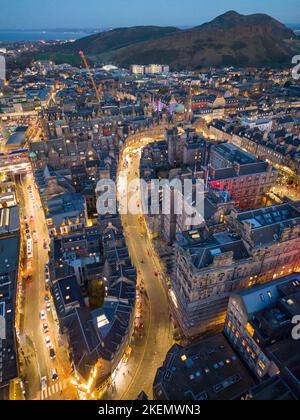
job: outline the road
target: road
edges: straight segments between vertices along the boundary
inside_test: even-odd
[[[47,313],[45,299],[46,294],[51,299],[50,293],[46,291],[45,276],[45,267],[48,262],[48,250],[43,248],[44,242],[49,242],[48,234],[44,214],[37,189],[35,185],[32,173],[20,176],[16,179],[17,191],[21,212],[21,229],[24,233],[24,218],[27,218],[32,237],[38,242],[33,242],[33,258],[27,260],[27,264],[24,268],[24,275],[32,275],[32,280],[23,283],[23,303],[21,309],[21,318],[19,335],[21,347],[20,356],[22,377],[24,377],[26,386],[26,399],[71,399],[76,398],[75,391],[69,381],[71,370],[66,352],[58,332],[54,308],[51,301],[51,310]],[[56,355],[55,361],[50,359],[49,349],[45,343],[46,336],[50,336],[51,346],[55,349]],[[57,371],[59,377],[57,381],[53,382],[51,372],[54,367]],[[42,377],[47,377],[47,386],[42,392],[41,383]],[[40,311],[45,311],[47,318],[44,322],[40,320]],[[48,323],[49,333],[44,334],[43,328],[44,323]]]
[[[143,341],[135,346],[133,344],[133,354],[126,367],[121,367],[119,378],[115,379],[116,387],[113,399],[120,400],[127,400],[136,399],[139,393],[143,390],[151,400],[153,396],[152,386],[157,370],[163,363],[167,353],[173,343],[173,325],[169,310],[168,300],[159,275],[158,257],[155,253],[147,236],[145,222],[140,205],[141,199],[140,187],[128,193],[128,198],[137,204],[134,214],[130,213],[122,216],[122,220],[128,247],[134,264],[138,272],[138,289],[145,289],[144,309],[143,307],[144,321]],[[154,140],[145,138],[135,142],[133,146],[125,148],[121,163],[126,158],[128,165],[125,170],[120,173],[118,185],[119,200],[121,208],[125,209],[125,182],[129,183],[139,177],[141,151],[142,147]],[[137,153],[133,155],[133,149],[138,149]]]

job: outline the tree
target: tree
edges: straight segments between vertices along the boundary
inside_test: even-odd
[[[95,279],[90,280],[88,284],[88,292],[90,307],[92,310],[101,308],[104,302],[105,294],[105,289],[104,284],[102,279],[95,278]]]

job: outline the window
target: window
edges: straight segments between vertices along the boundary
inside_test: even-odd
[[[264,364],[262,360],[259,360],[258,364],[262,370],[265,370],[266,369],[266,365]]]
[[[253,337],[255,332],[255,331],[251,324],[249,323],[247,323],[246,328],[247,331],[251,337]]]
[[[109,324],[109,322],[105,315],[101,315],[103,316],[98,316],[97,319],[97,327],[100,328],[108,324]]]

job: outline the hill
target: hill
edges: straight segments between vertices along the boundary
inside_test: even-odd
[[[155,63],[168,64],[175,69],[190,69],[194,70],[214,66],[263,66],[284,64],[291,61],[291,57],[298,51],[300,43],[294,33],[280,22],[265,14],[243,15],[230,11],[207,23],[187,30],[170,27],[163,28],[150,26],[127,28],[120,28],[107,32],[90,36],[62,46],[56,53],[63,54],[64,58],[68,55],[77,55],[81,49],[97,61],[108,62],[121,66],[127,67],[131,64],[146,64]]]

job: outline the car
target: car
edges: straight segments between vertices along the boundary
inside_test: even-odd
[[[41,321],[44,321],[46,318],[46,312],[45,311],[41,311],[40,313],[40,317]]]
[[[45,295],[44,300],[46,303],[50,301],[49,295]]]
[[[45,342],[47,347],[51,347],[51,340],[49,336],[48,335],[45,339]]]
[[[51,310],[51,303],[49,302],[47,302],[46,307],[47,311],[50,312]]]
[[[56,358],[56,354],[54,349],[52,348],[51,347],[49,351],[50,359],[53,360]]]
[[[45,281],[48,282],[49,282],[50,278],[49,273],[45,273]]]
[[[47,377],[43,377],[41,380],[41,390],[44,391],[47,389]]]
[[[43,326],[43,331],[45,334],[49,333],[49,328],[47,323],[44,323]]]
[[[58,374],[57,371],[54,367],[51,371],[52,381],[54,381],[54,382],[58,380],[59,376],[58,378]]]
[[[49,272],[49,267],[47,263],[45,266],[45,274],[48,274]]]

